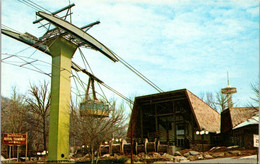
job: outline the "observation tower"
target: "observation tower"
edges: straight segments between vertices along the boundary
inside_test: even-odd
[[[227,71],[227,85],[226,87],[221,89],[221,93],[227,95],[227,106],[228,108],[232,108],[233,106],[232,98],[232,94],[237,93],[237,91],[235,87],[231,87],[229,83],[229,76]]]

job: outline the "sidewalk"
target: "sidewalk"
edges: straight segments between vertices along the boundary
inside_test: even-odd
[[[201,160],[186,162],[184,163],[257,163],[257,155],[251,155],[253,156],[238,157],[222,158],[207,160]]]

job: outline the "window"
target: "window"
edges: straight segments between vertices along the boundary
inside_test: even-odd
[[[183,116],[179,115],[176,115],[176,121],[182,121],[183,120]]]
[[[185,129],[184,125],[182,123],[181,125],[177,125],[177,129],[176,134],[179,135],[184,135]]]
[[[177,145],[176,146],[180,147],[184,146],[184,139],[177,139]]]

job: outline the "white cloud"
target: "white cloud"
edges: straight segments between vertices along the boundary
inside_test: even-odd
[[[177,0],[171,1],[148,1],[144,0],[140,1],[117,0],[112,2],[104,1],[92,1],[78,0],[73,2],[77,5],[72,8],[73,14],[73,23],[78,26],[82,26],[100,19],[101,23],[88,31],[88,32],[136,68],[163,89],[167,91],[171,89],[188,88],[196,94],[204,90],[217,90],[225,85],[226,71],[229,70],[233,78],[232,85],[245,89],[250,90],[247,84],[258,75],[258,62],[254,62],[258,56],[259,45],[254,43],[259,42],[258,21],[259,13],[257,13],[258,5],[255,1],[234,1],[188,1]],[[84,49],[84,53],[92,67],[96,76],[106,83],[125,95],[155,93],[156,91],[129,71],[119,63],[113,63],[101,54],[95,51]],[[2,23],[12,27],[23,32],[27,31],[35,35],[40,36],[44,33],[44,29],[37,29],[38,25],[33,25],[32,22],[35,18],[35,11],[22,4],[17,2],[14,4],[7,0],[5,0],[3,10]],[[53,11],[68,5],[68,1],[61,0],[53,1],[37,1],[35,2]],[[21,49],[19,45],[12,47],[7,42],[2,45],[5,52],[16,52]],[[78,51],[74,56],[73,61],[83,66]],[[8,77],[10,84],[17,83],[13,77]],[[9,86],[8,82],[3,85]],[[28,78],[39,78],[29,76]],[[18,6],[22,10],[17,10]],[[247,77],[246,82],[243,77]],[[86,76],[83,80],[87,81]],[[15,41],[11,44],[16,44]]]
[[[252,7],[254,8],[250,8],[246,10],[247,12],[251,14],[252,17],[256,17],[259,16],[259,8],[257,7]]]

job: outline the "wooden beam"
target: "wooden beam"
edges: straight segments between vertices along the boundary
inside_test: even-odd
[[[141,106],[140,111],[140,117],[141,131],[141,139],[143,143],[143,110]]]
[[[156,133],[158,133],[158,119],[156,115],[157,115],[157,105],[155,105],[155,125]]]
[[[164,103],[169,102],[169,103],[173,101],[185,100],[187,98],[185,97],[177,97],[179,98],[174,98],[164,99],[166,100],[161,99],[160,101],[156,100],[158,101],[154,100],[152,100],[148,99],[150,100],[141,101],[139,102],[143,105],[147,105],[150,104],[148,105],[153,104]]]
[[[171,116],[175,113],[166,113],[164,114],[153,114],[155,115],[151,114],[148,116],[160,117]]]
[[[174,101],[172,101],[173,109],[174,125],[173,125],[174,139],[174,145],[176,146],[177,141],[177,137],[176,124],[176,111],[174,103]]]

